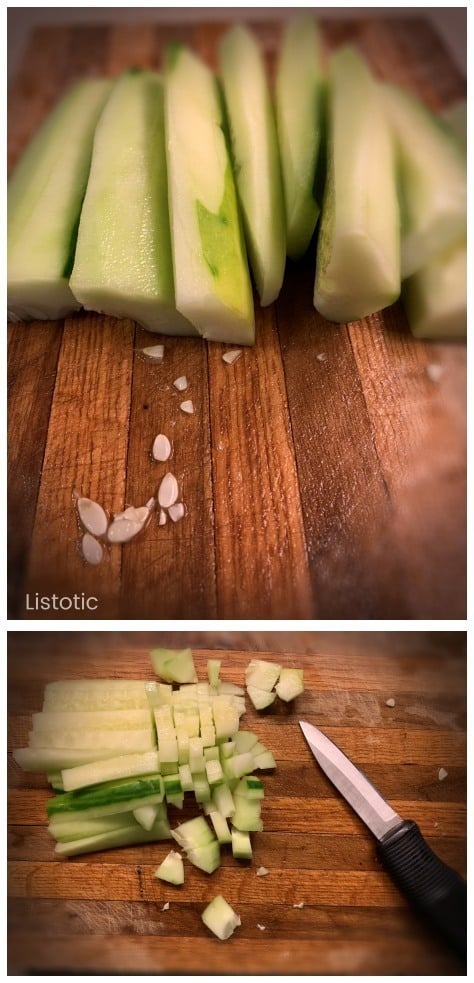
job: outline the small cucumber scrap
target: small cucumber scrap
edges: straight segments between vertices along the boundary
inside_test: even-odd
[[[241,920],[222,895],[217,895],[209,904],[202,913],[202,920],[207,927],[221,940],[227,940],[233,933],[236,927],[241,926]]]
[[[314,301],[315,308],[329,321],[344,322],[360,319],[393,303],[400,294],[400,219],[395,176],[395,158],[390,127],[379,87],[361,56],[348,45],[337,50],[331,59],[329,73],[327,174],[318,236]]]
[[[160,879],[175,885],[180,885],[184,883],[184,867],[183,860],[180,854],[175,851],[171,850],[162,862],[155,872],[154,876]]]
[[[195,668],[191,649],[186,649],[177,651],[161,648],[153,650],[150,654],[151,661],[155,672],[163,679],[169,682],[186,683],[190,683],[197,682],[197,676]]]
[[[69,278],[73,264],[78,224],[89,172],[94,132],[99,116],[110,90],[108,80],[91,80],[78,82],[61,100],[29,144],[14,172],[8,186],[7,302],[9,319],[13,321],[62,318],[80,307],[69,286]]]
[[[321,67],[321,48],[318,30],[313,18],[305,15],[290,20],[283,37],[275,82],[275,109],[282,170],[286,220],[287,252],[292,259],[297,259],[305,253],[311,240],[320,211],[314,188],[321,142],[322,120],[322,99],[323,83]]]
[[[233,175],[223,127],[223,113],[216,80],[209,68],[189,50],[176,43],[167,52],[165,71],[165,118],[169,207],[177,308],[197,329],[204,338],[241,345],[252,345],[254,341],[254,317],[252,292],[239,215]]]
[[[162,81],[154,72],[133,69],[124,73],[115,83],[96,129],[90,174],[80,220],[76,253],[70,284],[75,297],[84,307],[120,318],[129,317],[150,331],[181,335],[192,335],[197,333],[191,324],[176,310],[175,303],[166,182],[163,94]]]
[[[243,216],[246,242],[253,273],[262,306],[269,305],[278,297],[283,281],[286,257],[286,240],[283,190],[275,119],[262,56],[256,39],[246,27],[237,24],[222,39],[219,46],[220,71],[229,124],[231,144],[236,182]]]
[[[402,279],[411,276],[426,265],[438,254],[448,249],[465,237],[466,225],[467,190],[465,153],[457,139],[442,122],[411,94],[396,85],[386,83],[380,86],[385,107],[392,127],[398,155],[400,205],[402,221]]]

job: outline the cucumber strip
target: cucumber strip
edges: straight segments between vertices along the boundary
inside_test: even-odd
[[[65,791],[72,791],[110,781],[137,776],[152,774],[160,771],[160,760],[157,751],[149,751],[141,753],[120,755],[101,762],[95,762],[63,770],[62,775]]]
[[[331,58],[329,77],[327,174],[318,237],[314,301],[315,308],[330,321],[345,322],[362,318],[394,302],[400,292],[400,220],[395,177],[395,163],[391,132],[378,86],[362,58],[351,47],[342,47]]]
[[[254,341],[254,319],[252,293],[240,222],[233,176],[224,134],[222,109],[215,77],[203,62],[182,46],[174,45],[168,51],[165,73],[165,122],[167,145],[168,188],[177,309],[194,324],[205,339],[250,346]]]
[[[417,338],[436,339],[465,338],[467,330],[467,256],[466,243],[462,242],[447,251],[437,256],[423,268],[403,283],[402,298],[411,332]]]
[[[168,209],[162,80],[152,71],[133,69],[124,73],[115,83],[96,129],[90,173],[80,221],[75,259],[70,281],[73,294],[84,307],[120,318],[127,317],[136,321],[149,331],[180,335],[193,335],[197,333],[193,327],[175,308]]]
[[[464,152],[455,137],[437,116],[410,94],[396,85],[386,83],[381,86],[382,98],[392,126],[398,155],[400,201],[402,220],[402,279],[408,278],[422,268],[438,254],[456,244],[466,233],[466,161]]]
[[[163,823],[157,823],[149,830],[144,830],[136,822],[134,827],[126,827],[67,842],[56,843],[55,852],[62,856],[72,856],[106,849],[126,846],[138,843],[153,842],[169,838],[167,825]]]
[[[214,688],[217,689],[219,685],[219,677],[221,665],[221,660],[213,659],[209,659],[207,662],[207,670],[209,682],[209,685]]]
[[[286,239],[283,191],[275,119],[262,56],[256,39],[246,27],[237,24],[222,39],[219,46],[219,58],[223,89],[229,124],[234,170],[244,224],[246,242],[253,273],[262,306],[267,306],[276,299],[282,286],[286,259]]]
[[[152,713],[148,710],[114,710],[104,711],[45,711],[33,714],[32,719],[32,725],[33,731],[70,730],[80,728],[87,732],[101,730],[138,730],[147,728],[152,725]]]
[[[121,751],[126,753],[142,751],[153,749],[156,745],[155,732],[149,726],[147,729],[118,731],[107,730],[103,731],[97,730],[88,731],[85,727],[80,730],[66,730],[62,729],[49,731],[43,730],[29,732],[29,746],[33,748],[54,748],[89,749],[100,748],[106,750]]]
[[[163,778],[160,774],[113,782],[104,783],[95,787],[87,787],[70,792],[66,792],[51,799],[46,804],[46,809],[49,817],[60,817],[65,819],[69,816],[77,819],[79,813],[90,818],[97,818],[122,812],[129,812],[146,804],[152,804],[162,803],[164,796]]]
[[[101,679],[89,680],[61,680],[48,683],[45,688],[43,706],[43,711],[66,711],[144,709],[148,709],[147,684],[142,680],[120,679]]]
[[[241,920],[222,895],[217,895],[206,907],[201,916],[204,923],[219,939],[226,940],[232,935],[236,927],[241,926]]]
[[[16,762],[23,770],[36,773],[41,772],[47,772],[52,770],[62,772],[62,770],[88,763],[106,760],[116,756],[115,750],[94,749],[96,750],[87,749],[35,748],[28,747],[14,750],[13,757]]]
[[[100,113],[110,90],[109,81],[92,79],[77,83],[60,101],[28,146],[11,178],[8,188],[8,275],[7,292],[8,318],[13,321],[61,318],[78,309],[80,305],[72,294],[68,281],[75,250],[78,223],[89,172],[94,130]]]
[[[70,842],[76,839],[81,839],[117,829],[136,829],[137,823],[132,812],[126,812],[94,819],[85,818],[81,815],[75,814],[73,818],[68,817],[67,822],[59,818],[49,820],[48,829],[52,837],[58,841]]]
[[[321,145],[323,81],[321,67],[321,46],[319,33],[313,18],[305,15],[293,19],[288,24],[282,41],[275,82],[275,109],[283,182],[286,222],[287,251],[290,258],[297,259],[306,252],[315,229],[320,210],[314,191],[317,164]]]

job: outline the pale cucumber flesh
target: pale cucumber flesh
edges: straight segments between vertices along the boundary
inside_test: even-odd
[[[395,162],[391,134],[378,87],[361,57],[355,50],[347,47],[338,50],[331,60],[329,76],[327,176],[318,235],[314,303],[317,310],[330,321],[345,322],[362,318],[393,303],[400,293],[400,221],[395,178]]]
[[[220,71],[229,124],[234,170],[244,224],[246,242],[253,274],[262,306],[268,305],[276,299],[282,286],[286,259],[286,242],[283,191],[275,119],[262,56],[255,38],[245,26],[237,25],[224,36],[219,45]]]
[[[80,220],[75,260],[70,282],[73,293],[84,307],[121,318],[131,318],[150,331],[181,335],[196,335],[195,329],[175,308],[168,208],[162,84],[159,76],[150,71],[132,70],[125,73],[116,81],[96,129],[90,174]]]
[[[193,323],[204,338],[250,346],[254,341],[254,319],[252,294],[232,172],[223,128],[223,117],[216,81],[211,71],[187,49],[177,46],[168,52],[165,76],[165,112],[169,206],[177,309]]]
[[[404,306],[411,332],[415,337],[427,339],[436,339],[465,338],[467,329],[467,253],[465,241],[437,256],[415,274],[404,282],[402,292]]]
[[[62,99],[28,146],[14,172],[8,187],[8,276],[7,293],[8,315],[12,321],[61,318],[78,309],[80,305],[71,290],[68,282],[74,255],[79,217],[88,177],[95,126],[110,89],[110,83],[105,80],[87,80],[76,84]]]

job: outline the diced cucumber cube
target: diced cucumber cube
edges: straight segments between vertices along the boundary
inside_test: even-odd
[[[204,757],[206,762],[214,760],[215,761],[220,761],[219,747],[215,745],[214,746],[204,747]]]
[[[153,826],[161,809],[160,803],[155,805],[145,805],[138,808],[133,811],[133,815],[136,821],[146,830],[150,830]]]
[[[163,679],[169,682],[186,683],[192,683],[197,682],[197,676],[195,668],[191,649],[186,649],[177,651],[161,648],[157,648],[150,653],[150,657],[154,671]]]
[[[175,885],[180,885],[184,883],[184,867],[183,860],[180,854],[171,850],[154,873],[155,877]]]
[[[239,717],[237,712],[227,696],[219,695],[213,698],[212,703],[214,722],[216,734],[216,740],[225,740],[234,736],[237,732],[239,728]]]
[[[402,288],[402,297],[410,330],[415,337],[425,339],[465,338],[467,329],[467,255],[466,242],[464,241],[435,257],[416,273],[404,281]]]
[[[247,685],[247,691],[249,696],[254,707],[259,710],[264,709],[273,704],[276,697],[275,691],[270,692],[266,690],[258,688],[252,685]]]
[[[259,800],[264,798],[264,787],[260,779],[253,775],[245,775],[239,782],[235,790],[235,794],[251,799]]]
[[[207,873],[211,873],[219,867],[220,863],[220,846],[218,840],[214,840],[204,846],[192,848],[187,851],[187,856],[192,864]]]
[[[210,687],[217,688],[219,684],[219,677],[221,665],[221,660],[215,659],[211,659],[207,661],[207,668],[209,683]]]
[[[276,692],[279,698],[286,702],[293,700],[304,691],[303,673],[303,669],[287,668],[282,668],[279,680],[276,686]]]
[[[239,686],[231,682],[224,681],[220,680],[218,687],[218,693],[221,695],[236,696],[245,697],[245,689],[241,686]]]
[[[259,799],[249,799],[238,794],[234,793],[235,810],[232,819],[232,823],[235,828],[241,831],[260,831],[264,828],[261,818],[261,808]]]
[[[247,689],[248,690],[249,685],[261,690],[271,691],[277,681],[281,671],[281,666],[275,663],[262,660],[252,660],[247,667],[245,671],[245,677]]]
[[[221,940],[227,940],[233,933],[236,927],[241,926],[241,919],[234,911],[221,895],[217,895],[209,904],[203,912],[201,917],[205,925]]]
[[[235,805],[232,793],[227,785],[223,784],[214,788],[212,794],[212,800],[217,811],[226,818],[230,818],[235,810]]]
[[[211,821],[219,843],[222,844],[231,843],[231,832],[229,826],[225,817],[219,812],[217,810],[211,809],[208,814]]]
[[[238,779],[252,771],[254,760],[252,752],[244,752],[226,759],[223,764],[223,769],[225,776],[229,779]]]
[[[253,855],[249,832],[239,830],[232,826],[231,833],[232,851],[233,855],[236,859],[251,860]]]
[[[171,684],[160,683],[156,681],[147,681],[146,685],[149,704],[152,709],[167,704],[171,704],[172,700],[172,688]]]
[[[171,831],[173,837],[184,850],[187,851],[192,848],[200,847],[206,845],[214,840],[214,835],[208,824],[203,816],[198,816],[181,824],[175,829]]]
[[[235,734],[233,740],[226,740],[219,744],[218,751],[219,757],[221,762],[229,757],[233,755],[236,749],[236,745],[235,741],[239,734]]]
[[[276,762],[273,755],[271,751],[266,750],[255,756],[253,758],[254,767],[261,770],[272,769],[276,767]]]
[[[209,802],[211,798],[211,789],[205,771],[193,775],[194,794],[197,802],[200,803]]]
[[[251,732],[239,730],[237,734],[235,735],[234,740],[235,749],[236,753],[240,753],[252,750],[258,741],[257,736]]]
[[[169,803],[173,797],[181,797],[183,791],[179,774],[175,773],[175,774],[164,775],[163,778],[165,793],[165,797]]]
[[[205,770],[208,781],[211,787],[221,784],[224,780],[224,774],[219,760],[207,760],[205,766]]]
[[[179,775],[181,783],[182,788],[184,792],[189,791],[193,791],[194,787],[193,783],[193,779],[191,771],[189,764],[181,764],[179,767]]]
[[[204,757],[202,739],[199,737],[189,738],[189,764],[192,774],[205,771],[205,759]]]

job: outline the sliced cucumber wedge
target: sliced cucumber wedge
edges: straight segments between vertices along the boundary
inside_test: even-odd
[[[184,883],[184,867],[183,860],[180,854],[175,851],[171,850],[162,862],[155,872],[154,876],[162,880],[176,885],[180,885]]]
[[[332,56],[329,73],[327,175],[318,237],[314,303],[317,310],[330,321],[345,322],[362,318],[393,303],[400,293],[400,219],[395,176],[395,159],[391,133],[379,87],[361,56],[350,47],[342,47]]]
[[[81,307],[68,285],[74,258],[78,224],[89,172],[94,132],[97,121],[110,90],[110,83],[105,80],[87,80],[78,83],[65,95],[29,144],[10,180],[8,188],[8,236],[7,255],[8,261],[7,292],[8,318],[13,321],[61,318]]]
[[[218,895],[213,899],[202,913],[202,920],[207,927],[221,940],[227,940],[233,933],[236,927],[241,926],[241,920],[222,895]]]
[[[459,143],[442,122],[412,95],[398,86],[386,83],[381,87],[384,103],[392,126],[398,155],[400,204],[402,220],[402,279],[408,278],[422,268],[438,254],[454,245],[465,236],[467,199],[465,155]]]
[[[288,702],[294,699],[304,691],[303,670],[295,668],[282,668],[276,688],[276,693],[281,700]]]
[[[150,657],[154,670],[160,678],[169,682],[186,683],[192,683],[197,682],[197,676],[195,668],[191,649],[186,649],[177,651],[161,648],[157,648],[150,653]]]
[[[151,71],[129,70],[116,81],[96,129],[90,174],[80,220],[76,252],[70,283],[74,295],[85,308],[122,318],[131,318],[150,331],[181,335],[196,335],[195,329],[176,309],[175,304],[166,183],[166,163],[164,139],[163,92],[161,79]]]
[[[404,306],[411,332],[416,338],[435,339],[465,338],[467,330],[467,257],[466,242],[461,242],[433,259],[424,267],[403,283],[402,294]]]
[[[281,46],[275,82],[275,106],[285,202],[287,251],[290,258],[297,259],[305,253],[312,238],[320,211],[320,206],[315,197],[316,170],[321,143],[323,78],[321,64],[322,57],[319,35],[314,19],[305,15],[293,19],[288,23]]]
[[[178,310],[193,323],[205,339],[250,346],[254,341],[254,318],[252,293],[239,216],[233,176],[223,128],[223,115],[215,77],[203,62],[181,45],[173,45],[168,52],[165,73],[165,108],[168,188],[176,298]]]
[[[234,169],[244,225],[247,248],[254,277],[262,306],[267,306],[276,299],[282,286],[286,259],[286,240],[283,190],[275,120],[263,59],[256,39],[246,27],[237,24],[221,40],[219,48],[220,70],[229,125]]]

